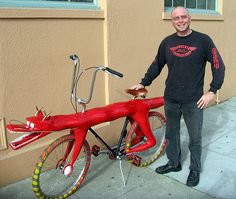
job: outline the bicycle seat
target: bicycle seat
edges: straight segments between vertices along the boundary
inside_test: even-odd
[[[141,89],[136,90],[134,89],[126,89],[125,92],[135,97],[136,99],[138,97],[145,98],[147,93],[148,93],[147,89],[143,88]]]

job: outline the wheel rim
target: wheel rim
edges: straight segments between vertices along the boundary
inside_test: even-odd
[[[141,157],[140,167],[145,167],[149,165],[159,158],[163,151],[164,151],[166,143],[165,136],[165,122],[166,124],[165,118],[163,115],[157,112],[149,112],[149,121],[151,129],[156,140],[156,142],[155,146],[151,147],[151,148],[141,152],[135,152],[134,155]],[[127,151],[142,144],[146,141],[145,136],[142,141],[137,144],[133,146],[131,144],[132,140],[134,139],[136,135],[135,132],[138,127],[139,129],[138,124],[134,123],[131,128],[132,128],[130,133],[132,133],[126,138],[128,138],[126,146],[128,148]]]
[[[54,198],[59,197],[66,198],[77,190],[79,186],[82,182],[89,168],[91,155],[89,146],[86,140],[85,140],[79,156],[73,166],[73,170],[72,174],[68,176],[64,174],[64,167],[68,166],[71,160],[72,153],[75,146],[73,146],[71,151],[65,162],[61,160],[64,156],[68,143],[74,142],[74,135],[68,135],[60,138],[55,141],[46,148],[40,157],[40,159],[36,166],[33,176],[33,189],[37,197],[46,198]]]

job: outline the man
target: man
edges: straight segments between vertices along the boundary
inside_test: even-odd
[[[163,174],[182,170],[181,163],[180,132],[180,120],[182,115],[188,130],[189,138],[190,162],[190,172],[186,184],[189,186],[194,186],[198,185],[200,177],[201,165],[202,137],[201,135],[203,119],[203,108],[207,106],[214,97],[216,91],[220,89],[223,83],[225,67],[221,57],[212,40],[208,35],[190,29],[191,17],[187,9],[183,7],[175,7],[171,14],[172,24],[177,32],[165,38],[160,45],[155,59],[148,69],[140,84],[135,85],[130,88],[135,89],[139,89],[150,85],[155,78],[160,74],[163,67],[167,64],[168,70],[168,75],[166,81],[166,86],[164,94],[165,104],[165,114],[167,119],[166,128],[166,138],[168,142],[166,150],[167,157],[169,161],[167,164],[156,168],[156,173]],[[212,78],[208,92],[203,93],[204,78],[205,72],[206,61],[211,62]]]

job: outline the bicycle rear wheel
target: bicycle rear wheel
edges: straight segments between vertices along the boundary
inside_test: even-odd
[[[137,166],[141,167],[145,167],[148,166],[160,157],[164,150],[166,145],[165,132],[165,128],[166,120],[164,116],[161,113],[152,111],[154,112],[149,112],[149,113],[148,117],[150,126],[153,134],[156,140],[156,144],[152,147],[144,151],[140,152],[135,152],[133,155],[139,156],[141,160],[139,165]],[[128,132],[128,134],[126,140],[126,146],[125,146],[127,151],[142,144],[146,142],[146,138],[143,133],[143,136],[137,138],[136,132],[137,130],[141,131],[141,130],[135,121]],[[134,140],[139,140],[137,141]]]
[[[78,188],[82,182],[89,168],[91,159],[91,154],[89,144],[85,139],[79,155],[76,161],[73,166],[73,171],[70,176],[63,173],[66,173],[64,169],[71,161],[72,153],[73,153],[75,137],[71,135],[66,135],[59,138],[53,142],[45,149],[40,157],[33,174],[32,185],[36,196],[43,199],[50,198],[66,198],[75,192]]]

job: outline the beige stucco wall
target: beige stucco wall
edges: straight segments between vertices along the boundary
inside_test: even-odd
[[[81,66],[97,66],[104,65],[104,42],[103,38],[104,32],[104,12],[100,11],[82,12],[78,11],[66,12],[55,12],[52,17],[53,10],[47,10],[21,9],[16,10],[8,9],[1,9],[0,28],[0,66],[1,70],[0,77],[0,118],[5,118],[7,124],[12,119],[24,121],[26,116],[34,115],[36,111],[35,106],[43,107],[47,113],[58,114],[74,113],[69,100],[69,95],[71,83],[71,76],[73,67],[73,63],[68,56],[74,53],[78,54],[81,60]],[[18,180],[25,176],[30,176],[36,160],[42,150],[54,137],[58,137],[58,133],[38,141],[19,151],[15,151],[8,149],[0,151],[0,185]],[[97,97],[92,102],[91,106],[101,106],[105,104],[105,81],[104,74],[98,74],[98,76],[95,94]],[[79,87],[80,93],[83,97],[87,97],[86,91],[89,78],[85,78],[81,87]],[[6,132],[6,138],[8,143],[18,136]]]
[[[155,55],[159,44],[163,38],[174,31],[170,23],[168,14],[163,13],[163,1],[150,0],[146,1],[140,0],[101,0],[102,11],[59,10],[25,9],[0,9],[0,119],[5,118],[7,124],[12,119],[17,119],[23,121],[25,117],[34,114],[34,105],[43,106],[46,111],[55,114],[73,113],[73,110],[69,102],[69,91],[71,83],[72,62],[68,58],[70,54],[76,53],[80,56],[82,66],[107,65],[125,74],[123,79],[118,79],[99,73],[93,100],[89,107],[99,106],[117,101],[130,99],[123,90],[135,83],[139,82]],[[233,58],[236,40],[236,28],[232,26],[236,11],[236,2],[232,0],[224,1],[222,10],[223,16],[219,17],[213,17],[194,15],[192,23],[192,28],[210,35],[220,51],[226,65],[226,77],[225,82],[219,94],[219,100],[225,100],[235,95],[234,82],[236,75]],[[57,132],[18,151],[14,151],[8,148],[0,151],[0,185],[4,185],[30,176],[36,161],[41,151],[54,138],[59,136]],[[97,127],[101,134],[105,136],[109,143],[114,144],[117,139],[122,119],[110,124],[105,124],[101,127]],[[160,76],[149,89],[149,96],[163,95],[166,67]],[[86,96],[88,78],[85,78],[80,91],[82,95]],[[206,90],[211,79],[210,71],[208,66],[206,77]],[[7,143],[17,136],[6,132]],[[95,141],[90,135],[88,139],[92,146]]]
[[[171,24],[169,14],[163,13],[163,3],[158,1],[141,1],[131,0],[129,1],[122,0],[118,1],[108,1],[108,23],[110,26],[109,33],[109,37],[112,42],[109,49],[110,65],[117,65],[126,73],[126,79],[119,86],[131,85],[135,82],[139,82],[144,73],[156,54],[158,46],[164,37],[174,32],[174,29]],[[229,0],[231,1],[224,1],[223,7],[221,11],[224,15],[218,17],[202,15],[192,15],[192,21],[191,25],[192,29],[205,33],[211,36],[219,50],[224,60],[226,67],[226,75],[225,82],[220,92],[220,100],[224,100],[236,94],[235,89],[230,89],[230,85],[234,85],[232,79],[236,77],[236,70],[234,70],[233,53],[234,55],[236,39],[235,34],[236,30],[234,26],[232,26],[236,8],[234,7],[235,1]],[[164,82],[166,75],[166,70],[165,68],[161,75],[150,87],[151,95],[158,95],[163,93],[164,86]],[[209,89],[209,83],[211,80],[210,65],[207,66],[206,83],[205,90]],[[118,96],[112,95],[116,98]]]

